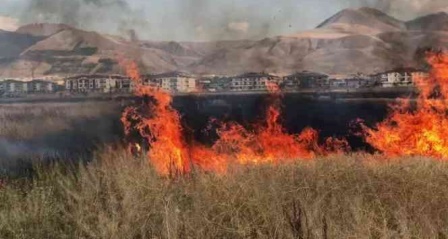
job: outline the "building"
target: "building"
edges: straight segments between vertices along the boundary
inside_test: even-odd
[[[271,83],[276,83],[276,84],[280,83],[280,78],[264,73],[246,73],[241,75],[237,76],[231,78],[230,85],[230,90],[235,91],[264,91],[268,90],[268,84]]]
[[[154,84],[159,88],[165,91],[175,93],[175,92],[186,93],[197,92],[198,88],[197,79],[194,77],[188,74],[180,72],[170,72],[156,75],[152,75],[148,76],[145,82],[147,84]]]
[[[423,80],[429,76],[429,73],[422,71],[414,71],[416,72],[412,72],[411,75],[412,80],[413,84],[419,80]]]
[[[4,94],[9,95],[19,95],[28,93],[28,83],[24,81],[22,81],[11,79],[5,79],[7,80],[3,80],[0,84],[2,85],[1,88]]]
[[[423,78],[427,76],[428,75],[426,72],[412,68],[400,68],[402,69],[397,69],[395,70],[382,73],[373,76],[373,77],[379,80],[381,83],[383,87],[409,86],[412,86],[418,78]]]
[[[48,81],[40,79],[35,79],[27,81],[23,79],[18,80],[16,79],[7,79],[0,81],[0,93],[7,96],[16,96],[28,94],[45,93],[51,93],[56,92],[59,88],[55,82]]]
[[[283,76],[283,81],[281,85],[283,89],[288,90],[312,89],[315,88],[328,88],[329,86],[329,76],[324,74],[306,71],[302,71],[304,72],[298,72],[294,74],[284,77]]]
[[[376,80],[374,78],[367,76],[359,74],[355,75],[338,75],[330,76],[330,88],[342,88],[347,89],[366,88],[370,88],[374,87],[378,85]]]
[[[27,87],[28,93],[51,93],[56,91],[57,87],[56,83],[39,79],[34,79],[34,80],[27,82]]]
[[[231,89],[231,83],[232,79],[231,77],[221,76],[207,76],[202,78],[198,79],[197,83],[197,87],[199,91],[206,92],[219,92],[230,91]]]
[[[76,76],[69,77],[65,79],[65,90],[72,92],[85,93],[91,92],[104,93],[124,93],[131,92],[133,88],[133,85],[129,77],[118,75],[80,75]]]

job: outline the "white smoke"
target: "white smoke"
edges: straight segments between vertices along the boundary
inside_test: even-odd
[[[247,33],[250,27],[250,23],[244,21],[242,22],[231,22],[228,24],[228,28],[229,30],[243,33]]]
[[[10,17],[0,16],[0,29],[8,31],[15,31],[19,26],[19,24],[18,19]]]
[[[346,8],[373,7],[402,20],[409,20],[427,14],[448,10],[448,0],[303,0],[250,0],[228,1],[204,0],[155,0],[151,1],[143,0],[2,0],[0,15],[13,16],[19,18],[21,24],[40,22],[55,22],[68,24],[88,30],[92,30],[105,33],[125,35],[130,29],[136,30],[141,38],[159,40],[214,40],[248,38],[263,38],[269,36],[292,33],[313,28],[337,12]]]

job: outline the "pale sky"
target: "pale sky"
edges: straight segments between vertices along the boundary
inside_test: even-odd
[[[408,20],[425,14],[448,10],[448,0],[1,0],[0,17],[0,28],[5,28],[7,23],[9,31],[12,24],[24,24],[34,22],[53,22],[70,24],[88,30],[93,30],[106,33],[123,35],[131,29],[136,30],[141,39],[155,40],[197,41],[225,39],[257,39],[269,36],[288,34],[312,28],[339,11],[346,8],[375,7],[401,20]]]

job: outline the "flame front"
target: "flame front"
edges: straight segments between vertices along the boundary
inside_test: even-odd
[[[268,83],[267,88],[271,93],[271,103],[267,108],[264,121],[254,125],[250,130],[235,122],[218,122],[217,133],[219,138],[210,148],[196,142],[186,143],[184,138],[180,115],[171,105],[172,98],[169,94],[153,87],[144,85],[141,81],[137,66],[133,63],[128,64],[127,71],[135,86],[135,95],[147,99],[143,104],[126,108],[121,118],[127,135],[131,135],[136,131],[145,141],[148,145],[148,158],[158,172],[164,175],[172,173],[188,173],[194,168],[202,170],[223,173],[227,171],[229,165],[233,163],[242,164],[259,164],[292,162],[299,159],[311,159],[319,155],[326,155],[332,153],[343,153],[349,151],[349,144],[343,139],[327,138],[323,144],[319,144],[318,132],[311,128],[306,128],[299,134],[288,134],[280,123],[280,104],[281,92],[276,84]],[[391,112],[385,120],[379,123],[373,128],[362,125],[362,131],[365,141],[388,157],[409,156],[417,155],[426,156],[442,159],[448,159],[448,75],[448,55],[440,54],[430,54],[427,59],[432,68],[428,77],[417,79],[414,83],[420,92],[417,100],[401,99],[391,107]]]
[[[318,155],[347,150],[348,146],[347,141],[329,138],[324,145],[319,145],[317,131],[310,128],[305,129],[299,134],[288,134],[279,122],[280,118],[280,91],[277,85],[273,84],[267,85],[272,97],[272,103],[267,109],[265,121],[254,125],[253,130],[249,130],[235,122],[219,123],[217,131],[219,138],[210,148],[195,142],[187,144],[184,138],[180,116],[176,110],[171,107],[172,98],[169,94],[153,87],[145,85],[141,81],[136,65],[132,63],[127,65],[127,71],[135,86],[134,90],[137,97],[148,97],[148,101],[139,106],[132,106],[125,109],[122,119],[126,134],[131,135],[135,131],[147,141],[149,147],[148,158],[158,172],[164,175],[175,173],[189,173],[193,168],[220,173],[225,173],[231,163],[244,164],[257,164],[290,162],[300,159],[311,159]]]
[[[432,157],[440,159],[448,159],[448,119],[447,115],[448,109],[448,56],[443,54],[429,54],[428,61],[432,67],[432,69],[429,76],[415,81],[416,87],[420,90],[419,97],[414,101],[408,99],[402,99],[392,107],[392,111],[386,120],[378,124],[373,128],[364,127],[364,131],[367,143],[379,150],[387,156],[393,157],[400,156],[411,156],[415,155]]]

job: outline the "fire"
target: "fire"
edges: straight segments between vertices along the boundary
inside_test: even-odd
[[[330,138],[323,145],[319,145],[318,131],[307,127],[299,134],[288,134],[280,123],[280,100],[281,94],[277,84],[267,84],[267,88],[271,92],[272,102],[267,108],[264,122],[253,125],[253,129],[249,130],[235,122],[218,123],[217,133],[219,138],[210,148],[195,142],[187,144],[181,124],[181,117],[171,105],[172,98],[169,94],[153,87],[145,85],[141,81],[136,64],[132,63],[127,65],[127,72],[133,81],[135,86],[134,91],[137,96],[147,98],[146,102],[141,105],[126,108],[121,119],[124,126],[126,135],[131,135],[136,132],[148,142],[149,150],[147,155],[149,160],[158,172],[164,175],[176,173],[187,173],[196,168],[200,170],[225,173],[230,164],[257,164],[291,162],[300,159],[311,159],[317,156],[333,152],[342,152],[348,149],[347,141]]]
[[[149,160],[160,174],[165,175],[175,173],[187,173],[194,169],[221,173],[225,173],[231,164],[272,164],[292,162],[296,160],[308,160],[320,155],[324,155],[347,152],[350,148],[347,142],[343,139],[329,138],[320,143],[318,132],[311,128],[306,128],[299,134],[289,134],[281,123],[281,107],[280,100],[282,95],[278,85],[270,83],[266,85],[271,95],[270,103],[266,110],[264,120],[247,128],[235,122],[225,122],[213,121],[217,126],[216,132],[219,138],[212,146],[205,146],[195,142],[186,142],[179,113],[171,107],[172,98],[168,93],[147,85],[141,81],[137,66],[132,63],[127,65],[127,73],[133,79],[135,95],[145,99],[143,104],[126,108],[121,119],[127,135],[131,136],[137,134],[147,142]],[[362,125],[362,133],[366,142],[384,154],[387,158],[401,156],[410,156],[414,155],[427,156],[442,159],[448,159],[448,80],[448,55],[438,54],[428,55],[428,61],[432,67],[429,77],[419,79],[414,83],[420,92],[417,100],[401,99],[391,106],[391,112],[385,120],[377,124],[372,128]],[[140,144],[136,144],[137,150],[142,151]]]
[[[136,148],[138,153],[142,152],[142,148],[137,142],[135,145],[135,149]]]
[[[440,54],[429,54],[428,61],[432,67],[430,74],[427,78],[418,79],[415,83],[420,92],[419,97],[414,101],[407,99],[402,99],[392,106],[392,110],[389,116],[382,122],[377,124],[374,128],[370,128],[363,126],[367,144],[368,143],[386,155],[391,157],[402,156],[410,156],[414,155],[427,156],[442,159],[448,159],[448,100],[448,55]]]
[[[132,130],[136,130],[140,136],[147,140],[151,147],[148,156],[157,171],[166,174],[172,169],[183,171],[189,171],[190,169],[187,161],[188,155],[182,134],[179,114],[171,106],[171,96],[168,94],[152,87],[144,85],[140,78],[137,67],[135,63],[130,63],[127,68],[127,73],[131,78],[135,86],[134,91],[137,96],[144,97],[149,96],[153,98],[147,104],[136,107],[130,107],[126,108],[121,119],[124,125],[126,135],[131,134]]]

